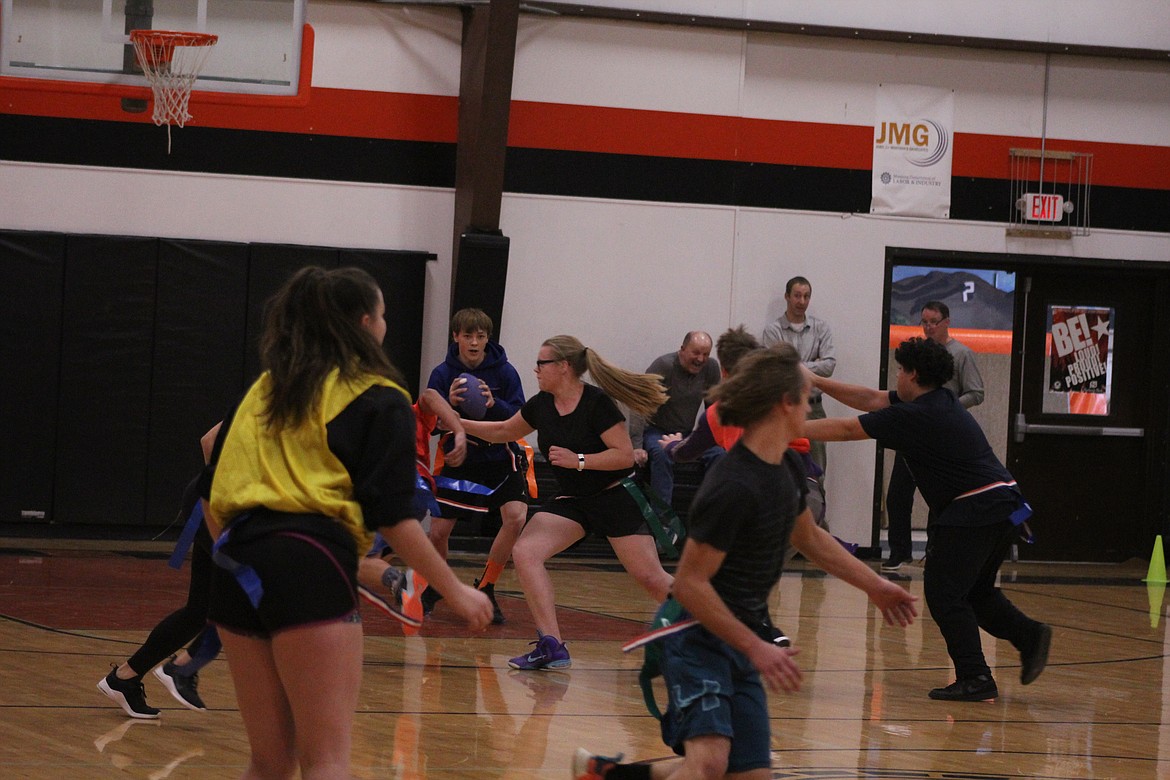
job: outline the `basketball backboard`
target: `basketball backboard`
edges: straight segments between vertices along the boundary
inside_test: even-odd
[[[272,95],[297,94],[306,0],[67,0],[0,0],[0,75],[19,77],[141,86],[146,83],[137,66],[127,32],[132,29],[157,29],[218,34],[219,42],[194,86],[194,90]]]

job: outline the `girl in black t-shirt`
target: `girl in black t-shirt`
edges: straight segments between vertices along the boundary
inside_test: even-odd
[[[542,506],[523,530],[512,554],[524,594],[535,621],[538,637],[534,651],[509,660],[510,667],[518,669],[567,669],[572,663],[560,636],[552,582],[544,566],[546,560],[580,540],[590,531],[607,537],[623,566],[657,602],[668,594],[672,578],[661,566],[653,537],[649,533],[638,503],[622,483],[634,470],[633,449],[623,416],[613,399],[648,417],[666,398],[659,376],[627,372],[612,365],[571,335],[548,338],[539,350],[535,370],[540,390],[510,420],[498,422],[463,420],[467,433],[491,442],[513,441],[535,431],[539,433],[539,448],[553,469],[559,488],[557,497]],[[581,381],[587,371],[598,386]]]

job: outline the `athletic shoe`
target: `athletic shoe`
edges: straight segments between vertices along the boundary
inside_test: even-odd
[[[119,679],[116,674],[117,667],[115,664],[110,673],[97,684],[98,689],[109,698],[119,704],[129,717],[141,719],[157,719],[160,714],[160,710],[147,704],[141,676],[127,680]]]
[[[1052,635],[1052,630],[1049,625],[1040,623],[1037,635],[1031,648],[1028,652],[1021,652],[1021,658],[1022,662],[1020,680],[1022,685],[1027,685],[1035,681],[1045,669],[1050,647]]]
[[[791,641],[789,637],[784,634],[781,630],[774,626],[771,627],[773,636],[771,641],[776,645],[780,647],[787,647],[791,646]]]
[[[543,635],[536,641],[529,644],[537,646],[532,652],[510,659],[508,663],[511,668],[523,670],[563,669],[571,667],[570,656],[564,644],[551,636]]]
[[[411,621],[415,621],[414,626],[422,625],[425,615],[425,611],[422,599],[422,595],[429,589],[426,580],[412,568],[408,568],[399,582],[399,598],[403,612]]]
[[[956,681],[948,686],[931,690],[928,696],[932,699],[950,701],[979,701],[994,700],[998,695],[998,690],[994,679],[988,675],[980,675],[975,677]]]
[[[845,551],[852,555],[856,556],[858,550],[860,546],[858,543],[847,542],[834,535],[833,537]]]
[[[175,655],[170,660],[162,665],[155,668],[153,673],[162,683],[173,697],[188,709],[204,712],[207,708],[197,692],[198,674],[186,675],[181,674],[174,663]]]
[[[411,616],[404,611],[401,591],[392,591],[386,596],[370,590],[360,584],[357,589],[359,595],[366,601],[387,615],[401,622],[403,626],[417,629],[421,625],[422,621]]]
[[[438,601],[444,597],[433,587],[428,587],[423,591],[420,599],[423,607],[424,615],[430,615]]]
[[[574,780],[603,780],[608,772],[622,760],[622,753],[615,757],[606,757],[592,754],[583,748],[578,748],[573,758],[571,766],[571,775]]]
[[[902,558],[891,555],[891,556],[881,563],[880,570],[883,572],[898,572],[904,564],[912,562],[912,558]]]
[[[499,606],[494,593],[494,583],[490,583],[480,586],[480,579],[475,579],[475,587],[481,590],[488,596],[493,608],[493,615],[491,623],[494,625],[500,625],[505,623],[506,619]]]

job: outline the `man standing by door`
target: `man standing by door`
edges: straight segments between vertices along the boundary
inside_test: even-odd
[[[796,276],[787,281],[785,293],[786,312],[764,329],[761,339],[763,346],[768,347],[784,341],[796,349],[804,366],[817,376],[830,377],[834,372],[836,361],[831,329],[826,321],[807,314],[811,298],[811,283],[804,276]],[[809,397],[810,409],[808,419],[822,419],[827,417],[823,408],[821,391],[814,387]],[[813,441],[811,453],[814,462],[820,467],[822,474],[826,471],[827,459],[824,442]]]
[[[943,386],[952,391],[964,408],[969,409],[982,403],[984,399],[984,386],[971,349],[949,335],[950,318],[949,307],[940,301],[929,301],[922,307],[921,322],[924,336],[945,347],[954,360],[954,374]],[[912,532],[911,523],[916,486],[915,479],[906,464],[903,454],[900,450],[896,455],[886,496],[889,556],[881,565],[882,572],[897,572],[904,563],[912,562]]]

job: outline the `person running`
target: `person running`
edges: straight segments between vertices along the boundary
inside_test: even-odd
[[[547,560],[592,532],[606,536],[621,564],[657,602],[666,596],[672,580],[659,561],[656,545],[639,504],[646,501],[631,478],[634,470],[633,449],[624,418],[614,400],[647,417],[666,397],[658,376],[629,372],[612,365],[573,336],[559,335],[544,341],[538,353],[535,369],[539,390],[511,419],[496,422],[463,420],[468,434],[492,442],[512,441],[537,431],[540,451],[550,464],[558,485],[558,496],[542,505],[523,530],[511,556],[538,633],[534,651],[510,659],[509,667],[525,670],[570,668],[572,659],[561,637],[556,614],[553,584],[544,566]],[[597,386],[581,380],[587,371]]]
[[[523,449],[514,441],[495,443],[474,440],[461,464],[449,458],[450,437],[444,435],[442,442],[444,459],[438,473],[444,485],[476,484],[491,491],[485,500],[467,500],[456,491],[449,501],[446,489],[439,493],[442,516],[432,515],[429,537],[443,558],[447,558],[449,539],[458,518],[481,516],[492,508],[499,511],[501,525],[492,543],[484,569],[474,584],[487,594],[493,605],[493,624],[503,624],[506,619],[495,597],[495,585],[508,563],[513,547],[525,524],[528,508],[527,458]],[[480,309],[466,308],[454,313],[450,326],[452,340],[445,361],[432,370],[427,387],[435,390],[463,416],[470,394],[478,394],[486,407],[484,419],[498,421],[510,419],[524,403],[523,387],[518,373],[509,361],[503,347],[490,339],[494,329],[492,319]],[[429,613],[442,595],[439,589],[431,588],[422,593],[425,611]],[[478,380],[478,386],[470,386],[464,374],[469,374]],[[441,425],[439,431],[451,431],[452,427]]]
[[[368,550],[376,529],[408,564],[445,593],[452,607],[476,631],[491,622],[491,603],[483,593],[462,584],[433,548],[417,520],[413,439],[416,423],[406,391],[381,346],[386,331],[384,295],[369,274],[353,267],[327,270],[308,266],[294,274],[267,303],[260,352],[264,371],[221,426],[200,490],[215,546],[209,619],[219,627],[251,751],[246,777],[284,777],[349,778],[352,726],[362,671],[362,634],[356,589],[358,558]]]
[[[147,702],[143,678],[150,670],[179,703],[191,710],[204,711],[207,707],[198,693],[198,672],[218,655],[221,646],[215,628],[207,625],[211,575],[214,568],[211,557],[212,540],[202,520],[196,477],[185,489],[178,518],[184,523],[194,522],[196,530],[192,543],[188,596],[184,605],[167,615],[152,629],[144,643],[123,663],[114,665],[110,672],[96,684],[98,689],[121,707],[129,717],[137,719],[158,719],[161,711]]]
[[[1023,614],[996,585],[1000,566],[1031,512],[1011,475],[995,455],[979,424],[946,384],[952,377],[955,362],[946,347],[929,338],[912,338],[901,343],[893,355],[897,364],[896,389],[888,391],[863,387],[809,374],[811,381],[835,399],[865,414],[810,422],[805,429],[809,438],[831,441],[873,440],[903,456],[931,512],[924,577],[924,593],[930,612],[943,637],[955,670],[955,682],[929,691],[929,698],[953,701],[977,701],[997,698],[998,688],[982,651],[980,629],[1011,642],[1021,655],[1020,683],[1027,686],[1045,669],[1052,636],[1052,628]]]
[[[733,374],[709,392],[708,400],[717,404],[721,423],[745,429],[736,444],[705,476],[688,515],[689,531],[669,599],[658,610],[654,624],[675,629],[661,632],[658,642],[669,704],[662,720],[663,740],[684,759],[639,766],[579,750],[571,762],[575,780],[610,780],[732,777],[759,780],[772,777],[769,715],[765,690],[797,691],[803,677],[794,660],[799,648],[776,645],[769,630],[768,596],[780,579],[789,543],[816,565],[866,593],[890,625],[910,625],[916,616],[915,597],[846,552],[831,535],[816,526],[805,503],[807,486],[802,462],[787,444],[801,435],[809,407],[810,383],[802,376],[799,353],[787,344],[745,355]]]

